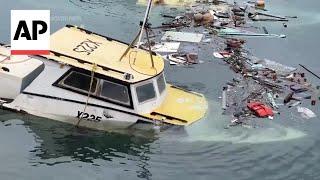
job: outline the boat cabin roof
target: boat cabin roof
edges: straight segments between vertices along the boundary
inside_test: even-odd
[[[46,55],[47,58],[52,59],[61,63],[68,64],[75,67],[91,71],[94,69],[95,73],[97,73],[123,81],[130,83],[136,83],[153,77],[161,73],[164,68],[164,62],[161,56],[159,56],[153,53],[154,65],[154,69],[152,66],[150,55],[148,51],[142,49],[132,48],[129,51],[120,61],[121,57],[128,47],[128,44],[92,32],[75,26],[67,25],[67,26],[59,30],[51,35],[50,44],[50,55]],[[131,78],[126,78],[125,74],[132,74]]]

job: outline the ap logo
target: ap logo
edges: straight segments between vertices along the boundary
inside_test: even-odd
[[[50,10],[11,10],[11,55],[47,55],[51,52],[49,50],[50,48]]]

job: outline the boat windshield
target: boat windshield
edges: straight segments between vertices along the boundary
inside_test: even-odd
[[[150,100],[155,98],[156,96],[155,90],[154,86],[152,82],[149,82],[149,83],[139,86],[136,88],[136,91],[139,103],[142,103]]]

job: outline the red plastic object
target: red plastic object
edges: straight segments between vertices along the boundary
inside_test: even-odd
[[[274,114],[272,108],[269,107],[260,102],[249,102],[247,106],[250,110],[254,112],[256,116],[264,118],[264,117],[273,116]]]

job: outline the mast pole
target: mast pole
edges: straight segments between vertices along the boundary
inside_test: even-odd
[[[139,38],[137,45],[138,49],[139,48],[143,34],[143,30],[145,29],[145,26],[147,22],[151,8],[152,4],[152,0],[149,0],[148,3],[147,8],[145,14],[144,20],[142,24],[140,33]]]
[[[148,43],[148,48],[151,60],[152,66],[153,69],[154,67],[154,62],[152,52],[151,50],[149,37],[148,32],[148,25],[146,25],[148,20],[149,14],[151,10],[152,4],[152,0],[148,0],[148,3],[143,22],[139,32],[135,38],[131,43],[126,50],[122,55],[119,60],[120,62],[123,58],[123,57],[127,55],[127,54],[134,45],[138,39],[137,46],[135,46],[139,49],[140,48],[140,44],[142,39],[144,29],[146,31],[146,35]]]

